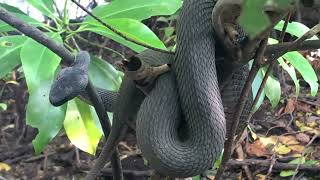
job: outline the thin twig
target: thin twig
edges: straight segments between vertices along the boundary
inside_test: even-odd
[[[124,168],[123,173],[125,175],[130,176],[134,176],[138,177],[142,176],[149,177],[154,175],[155,173],[155,171],[153,170],[146,170],[142,171],[134,170],[125,170]],[[104,168],[101,170],[101,174],[106,176],[110,176],[112,173],[112,169],[110,168]],[[76,168],[76,170],[85,171],[91,170],[90,169],[91,167],[82,164],[81,166]]]
[[[113,49],[108,47],[102,46],[96,43],[94,43],[84,38],[79,35],[75,35],[78,39],[93,46],[96,46],[97,47],[111,52],[114,53],[120,57],[121,59],[126,61],[127,60],[124,55],[117,51]]]
[[[271,161],[272,160],[261,160],[255,159],[237,160],[232,160],[232,159],[228,161],[227,166],[241,166],[245,165],[259,167],[270,167]],[[276,162],[273,167],[273,169],[282,170],[295,170],[298,165],[298,164],[283,163],[277,162]],[[315,172],[315,173],[320,171],[320,165],[307,165],[301,164],[299,168],[302,171],[308,171]]]
[[[75,0],[70,0],[74,3],[89,15],[96,20],[101,24],[112,31],[116,34],[128,41],[129,41],[136,44],[144,47],[150,49],[161,52],[165,53],[174,54],[174,52],[172,52],[165,50],[153,47],[144,43],[138,41],[125,35],[125,34],[119,31],[113,27],[109,25],[93,14],[87,9],[78,2]]]
[[[287,27],[289,23],[290,17],[291,19],[291,14],[292,14],[290,10],[287,15],[285,20],[284,25],[281,32],[279,41],[281,44],[284,40],[284,39],[286,32]]]
[[[237,128],[238,128],[239,120],[248,98],[249,93],[251,90],[251,86],[254,79],[258,71],[263,60],[264,54],[267,44],[268,38],[265,38],[261,43],[259,48],[258,48],[256,57],[254,61],[251,69],[246,82],[242,91],[240,97],[236,106],[238,108],[236,112],[234,113],[233,117],[233,121],[232,125],[231,130],[227,135],[227,139],[224,146],[224,151],[223,156],[220,167],[217,172],[217,173],[215,177],[217,180],[221,178],[227,163],[231,156],[232,152],[233,141],[233,137],[235,136]]]
[[[319,135],[315,134],[305,147],[305,148],[301,156],[303,158],[306,152],[306,148],[310,146],[314,141],[318,136],[319,138]],[[295,172],[291,179],[292,180],[294,180],[296,175],[297,175],[299,169],[302,164],[301,160],[303,159],[300,159],[300,161],[295,170]]]
[[[108,159],[112,158],[114,153],[117,148],[113,147],[113,144],[118,144],[122,139],[127,130],[128,127],[125,125],[119,130],[122,131],[118,133],[121,134],[117,137],[113,136],[109,136],[109,137],[100,154],[97,160],[92,168],[85,178],[87,180],[95,180],[97,176],[101,173],[100,170],[104,167],[105,163]],[[115,171],[119,171],[114,168],[112,168],[114,172]],[[111,159],[111,163],[113,162]],[[113,179],[117,180],[116,178]],[[111,138],[113,139],[110,139]]]
[[[239,145],[236,149],[237,154],[238,156],[238,160],[244,160],[245,158],[243,149],[241,145]],[[242,168],[245,172],[246,176],[247,176],[248,180],[252,180],[254,179],[252,173],[247,165],[243,165]]]
[[[267,180],[270,175],[272,172],[273,167],[276,162],[277,158],[276,160],[276,151],[274,151],[271,158],[271,163],[269,167],[268,171],[265,177],[264,176],[264,180]],[[279,138],[277,138],[277,140],[274,146],[275,147],[277,147],[279,143]]]
[[[63,62],[70,65],[74,62],[74,55],[63,46],[57,43],[44,33],[35,27],[31,26],[10,14],[9,12],[2,8],[0,8],[0,19],[21,32],[27,36],[33,39],[39,43],[45,46],[52,51],[61,57]],[[88,94],[89,98],[92,103],[99,118],[105,137],[109,137],[108,136],[111,130],[111,125],[103,104],[101,99],[98,95],[90,80],[86,88],[86,93]],[[119,164],[112,164],[113,168],[121,168]],[[112,157],[115,158],[119,158],[118,153]]]

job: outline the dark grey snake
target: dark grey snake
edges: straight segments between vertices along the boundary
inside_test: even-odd
[[[188,177],[200,174],[211,168],[222,151],[226,133],[231,117],[248,73],[247,65],[233,71],[232,77],[223,88],[219,89],[218,78],[220,82],[225,80],[224,74],[217,77],[217,69],[225,69],[228,63],[220,62],[216,64],[214,33],[211,20],[212,10],[215,4],[216,0],[185,0],[179,17],[177,29],[177,49],[174,57],[168,54],[147,50],[136,56],[144,62],[153,66],[157,66],[168,63],[172,65],[171,72],[163,74],[157,79],[151,92],[146,96],[137,88],[135,83],[126,75],[121,86],[119,93],[98,89],[99,94],[103,100],[106,110],[114,112],[114,121],[109,140],[114,142],[119,130],[126,122],[136,119],[136,128],[138,144],[144,156],[155,170],[162,175],[174,177]],[[52,87],[50,94],[50,102],[55,105],[60,105],[80,94],[85,97],[84,91],[87,81],[87,66],[90,58],[86,52],[80,52],[77,56],[77,60],[74,66],[61,71],[58,78]],[[242,117],[243,120],[249,111],[245,111]],[[248,102],[246,110],[250,107]]]

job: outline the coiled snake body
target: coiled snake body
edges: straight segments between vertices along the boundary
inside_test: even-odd
[[[162,174],[178,177],[182,175],[185,177],[196,175],[211,167],[216,159],[222,151],[225,136],[226,126],[224,113],[219,90],[215,64],[215,47],[214,34],[211,22],[211,15],[214,4],[213,0],[186,0],[183,5],[177,27],[177,49],[172,68],[172,76],[165,74],[158,79],[154,88],[141,105],[137,120],[137,135],[138,143],[144,155],[155,169]],[[183,132],[188,132],[188,137],[179,137],[178,128],[182,118],[186,124],[179,130]]]
[[[232,121],[231,116],[248,73],[248,68],[243,66],[233,74],[231,79],[223,89],[219,90],[218,79],[216,71],[214,33],[211,22],[212,10],[215,4],[216,0],[184,0],[177,28],[177,48],[175,56],[148,50],[136,56],[143,61],[153,66],[168,63],[172,64],[172,71],[162,75],[157,79],[151,92],[146,97],[129,77],[125,75],[119,94],[100,89],[98,91],[104,103],[106,110],[114,112],[114,121],[111,133],[108,140],[116,142],[119,131],[126,121],[136,120],[137,139],[139,147],[151,166],[160,174],[173,177],[188,177],[200,174],[211,168],[222,150],[226,132],[226,121]],[[50,101],[57,106],[66,101],[61,101],[61,93],[65,91],[66,87],[60,87],[60,83],[63,78],[62,73],[52,87]],[[68,82],[63,86],[70,86]],[[223,94],[221,99],[220,90]]]

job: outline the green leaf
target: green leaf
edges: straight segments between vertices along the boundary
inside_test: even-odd
[[[117,91],[121,85],[123,74],[122,72],[116,70],[112,65],[105,61],[97,57],[93,56],[91,56],[91,62],[89,68],[89,76],[95,86],[105,89],[113,91]]]
[[[56,70],[59,65],[60,61],[60,58],[50,50],[45,47],[32,39],[28,39],[25,43],[21,50],[21,57],[22,65],[24,72],[29,91],[32,91],[34,87],[40,86],[39,85],[42,80],[52,79],[51,78],[55,76],[54,75]],[[62,42],[60,35],[57,33],[50,33],[49,36],[59,42]]]
[[[0,3],[0,7],[5,9],[10,12],[14,13],[25,14],[25,13],[18,8],[4,3]]]
[[[68,109],[64,123],[64,127],[67,135],[71,142],[80,149],[91,154],[95,154],[96,150],[96,148],[102,135],[102,134],[96,126],[91,113],[89,105],[83,102],[76,98],[76,99],[73,100],[68,102]]]
[[[12,12],[11,14],[21,20],[28,23],[29,24],[33,26],[40,27],[42,27],[44,24],[40,22],[39,22],[32,18],[24,14],[16,13]],[[0,20],[0,32],[6,32],[15,30],[15,29],[3,21]]]
[[[53,76],[52,79],[46,81],[42,81],[37,87],[33,88],[32,94],[30,93],[28,102],[27,107],[26,116],[26,120],[27,124],[33,127],[38,129],[38,133],[34,140],[32,141],[36,154],[42,152],[45,147],[58,133],[62,127],[66,111],[66,105],[61,106],[57,107],[52,106],[49,101],[49,93],[51,85],[53,81]],[[47,61],[50,61],[49,57]]]
[[[265,10],[269,9],[269,8],[277,10],[285,11],[289,9],[292,5],[293,4],[293,0],[283,0],[279,1],[273,0],[245,0],[241,14],[239,20],[240,24],[251,38],[253,38],[260,34],[263,31],[270,25],[270,21],[268,16],[265,12]]]
[[[0,37],[0,79],[4,77],[6,74],[10,72],[17,66],[21,63],[20,58],[20,50],[27,38],[26,36],[15,35],[13,36],[8,36]]]
[[[306,165],[315,165],[319,164],[319,161],[315,160],[305,160],[307,161],[303,164]]]
[[[250,38],[254,38],[255,37],[270,25],[270,21],[265,13],[264,14],[263,8],[266,2],[266,0],[245,0],[243,7],[243,9],[239,18],[239,22],[241,26],[250,37]]]
[[[296,173],[295,172],[294,170],[283,170],[280,172],[280,176],[283,177],[287,177],[292,176]]]
[[[128,37],[130,37],[135,40],[142,43],[146,44],[150,46],[165,50],[166,50],[166,48],[164,44],[147,26],[142,23],[138,21],[133,19],[120,18],[118,19],[112,19],[108,20],[108,24],[110,25],[121,32]],[[96,22],[92,22],[89,24],[85,24],[79,29],[92,31],[94,32],[112,39],[132,49],[137,52],[142,52],[145,48],[141,46],[127,41],[121,37],[117,35],[105,27],[100,24]]]
[[[297,158],[289,162],[289,164],[304,164],[306,160],[305,157],[300,157],[298,158]]]
[[[291,176],[295,174],[295,171],[293,170],[282,170],[280,174],[281,177],[287,177]],[[300,157],[298,158],[297,158],[289,162],[289,164],[304,164],[306,161],[305,157]]]
[[[288,72],[289,75],[293,81],[295,85],[296,93],[296,97],[298,97],[300,91],[300,87],[299,80],[297,78],[295,68],[293,66],[289,66],[284,60],[281,56],[279,59],[278,57],[278,62],[283,69]],[[269,38],[268,41],[269,44],[277,44],[278,42],[278,40],[271,38]]]
[[[194,176],[196,177],[192,177],[192,180],[201,180],[201,177],[199,176]]]
[[[5,110],[3,111],[7,110],[7,104],[4,103],[0,103],[0,110]]]
[[[280,101],[281,95],[281,91],[280,82],[278,80],[277,81],[273,75],[269,75],[264,89],[267,97],[270,100],[272,107],[276,107],[277,105]],[[261,73],[262,71],[263,76],[265,76],[267,69],[268,68],[261,68]]]
[[[55,107],[50,104],[49,99],[49,93],[51,85],[55,78],[55,72],[58,67],[60,62],[60,58],[55,54],[44,46],[38,43],[32,39],[28,39],[25,43],[21,50],[21,60],[30,96],[27,106],[27,111],[26,115],[27,123],[33,127],[37,128],[39,132],[35,139],[33,141],[34,148],[36,153],[40,153],[50,140],[55,137],[61,128],[65,115],[66,110],[66,106]],[[49,35],[57,41],[62,43],[62,41],[58,33],[50,33]]]
[[[317,94],[318,88],[318,81],[317,76],[314,70],[310,64],[307,59],[306,59],[299,53],[295,51],[293,52],[289,52],[284,55],[283,54],[283,58],[287,60],[293,67],[295,67],[301,75],[303,78],[309,85],[311,89],[311,95],[314,96]]]
[[[92,10],[95,15],[104,20],[108,20],[112,18],[129,18],[134,19],[140,21],[152,17],[150,16],[166,15],[170,15],[176,12],[180,8],[182,4],[182,0],[124,0],[116,0],[104,5],[99,6]],[[95,21],[89,16],[87,16],[86,21]]]
[[[297,37],[301,37],[304,34],[310,30],[310,28],[309,28],[305,25],[301,23],[297,22],[289,22],[287,27],[286,32],[291,33],[289,34],[293,35]],[[284,25],[284,21],[282,20],[273,28],[279,31],[282,31],[282,29]],[[315,36],[311,37],[313,38],[309,38],[312,40],[316,40],[319,39]]]
[[[283,59],[284,58],[279,58],[278,61],[280,65],[284,70],[288,72],[289,75],[293,81],[295,85],[296,97],[298,97],[300,92],[300,87],[299,80],[297,78],[295,68],[292,66],[290,66],[286,63],[285,62]]]
[[[164,27],[164,32],[166,37],[168,38],[168,37],[172,36],[175,30],[175,28],[173,27],[166,27],[165,29]]]
[[[212,169],[215,170],[213,169],[218,169],[220,166],[222,161],[224,149],[220,154],[218,159],[216,160]]]
[[[55,18],[53,4],[53,0],[27,0],[27,2],[37,9],[42,13],[47,16],[54,19]]]
[[[253,81],[252,86],[252,90],[253,98],[254,100],[257,95],[258,91],[261,84],[264,76],[262,70],[263,69],[260,69],[257,74]],[[263,89],[261,94],[255,107],[253,107],[253,110],[254,112],[258,110],[258,109],[261,105],[263,102],[266,95],[265,90]],[[252,62],[252,61],[249,62],[250,68],[251,70]]]
[[[266,84],[262,92],[256,105],[253,109],[253,111],[256,111],[261,105],[262,104],[265,97],[266,96],[267,96],[271,103],[272,107],[274,107],[279,103],[281,96],[281,89],[279,81],[277,81],[272,75],[268,77]],[[264,77],[266,73],[267,67],[262,67],[264,68],[260,68],[252,84],[252,88],[253,98],[255,99]],[[250,64],[252,64],[251,61]]]

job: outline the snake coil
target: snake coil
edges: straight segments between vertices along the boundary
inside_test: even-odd
[[[198,175],[211,168],[213,164],[222,151],[226,132],[226,121],[231,122],[231,115],[234,111],[236,103],[248,73],[247,65],[229,72],[233,72],[231,80],[227,82],[223,89],[219,89],[217,72],[217,68],[223,67],[224,63],[220,64],[216,68],[214,31],[211,22],[211,16],[216,0],[184,0],[177,28],[177,48],[175,56],[149,50],[143,52],[136,56],[153,67],[167,63],[172,63],[172,71],[162,75],[156,80],[155,86],[147,97],[136,87],[134,82],[126,75],[118,93],[98,89],[99,94],[104,103],[106,110],[114,112],[114,121],[109,139],[114,145],[121,128],[127,121],[136,120],[137,139],[139,147],[150,164],[161,175],[173,177],[188,177]],[[65,77],[63,73],[70,70],[60,72],[60,76],[51,88],[50,100],[52,104],[59,105],[74,97],[75,93],[64,94],[65,89],[70,89],[70,83],[62,83],[67,76],[80,76],[76,73],[67,73]],[[84,84],[77,84],[73,91],[87,99],[82,90]],[[84,70],[83,79],[87,78],[87,65],[83,69],[75,67],[76,72]],[[248,110],[242,114],[242,121],[247,116]],[[248,109],[250,101],[246,106]],[[78,82],[86,82],[81,80]]]

